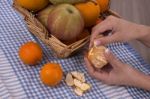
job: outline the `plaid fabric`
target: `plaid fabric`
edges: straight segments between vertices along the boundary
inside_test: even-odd
[[[12,68],[10,64],[5,56],[5,55],[1,49],[0,51],[0,65],[1,63],[0,70],[0,98],[3,99],[7,99],[12,98],[10,97],[16,98],[16,97],[21,99],[26,97],[26,96],[16,75],[15,74],[15,73]]]
[[[12,0],[0,0],[0,98],[5,99],[13,98],[18,99],[74,99],[78,98],[89,99],[150,99],[150,92],[144,90],[131,87],[108,86],[108,85],[101,83],[101,82],[91,78],[84,67],[83,53],[81,52],[77,54],[76,55],[66,59],[59,59],[53,56],[53,52],[44,44],[37,38],[29,33],[26,27],[25,23],[21,17],[12,7]],[[46,86],[40,81],[39,72],[43,64],[47,63],[48,62],[56,62],[61,64],[65,74],[70,71],[77,70],[75,71],[80,71],[85,73],[87,82],[91,83],[93,88],[82,97],[80,97],[76,96],[71,88],[66,85],[63,78],[61,84],[55,87],[50,87]],[[127,44],[120,43],[116,43],[108,46],[117,56],[120,60],[126,63],[130,64],[141,71],[147,74],[150,74],[150,65],[144,62],[144,60],[139,56],[135,50]],[[18,51],[19,47],[27,41],[34,41],[38,42],[41,46],[43,50],[44,54],[43,61],[42,59],[41,63],[35,66],[28,66],[26,65],[21,62],[18,56]]]

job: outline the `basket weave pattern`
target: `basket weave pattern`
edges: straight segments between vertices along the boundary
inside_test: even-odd
[[[46,45],[53,50],[56,56],[60,58],[64,58],[68,57],[73,54],[73,53],[77,51],[89,42],[90,36],[88,36],[69,45],[67,45],[62,42],[54,36],[49,33],[45,26],[41,23],[40,23],[38,19],[36,19],[35,15],[30,12],[24,8],[23,8],[16,3],[16,0],[14,0],[13,6],[23,17],[27,25],[29,31],[34,35],[43,41]],[[101,16],[106,17],[109,15],[114,15],[112,16],[121,17],[118,14],[110,10],[106,12],[108,13],[106,14],[101,15]],[[109,2],[110,4],[110,1]]]
[[[90,36],[85,37],[85,38],[75,42],[76,43],[73,43],[69,45],[64,44],[54,36],[50,34],[49,33],[48,31],[43,24],[40,23],[33,14],[24,8],[23,8],[16,4],[15,0],[14,1],[13,6],[23,17],[23,18],[25,21],[27,25],[29,31],[34,35],[40,39],[52,49],[55,53],[57,57],[61,58],[65,58],[73,54],[73,52],[77,51],[79,49],[85,45],[89,40]]]

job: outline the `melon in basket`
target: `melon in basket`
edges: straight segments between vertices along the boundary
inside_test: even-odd
[[[49,6],[37,13],[37,18],[46,28],[47,26],[47,22],[49,13],[52,11],[55,6],[51,5],[49,5]]]
[[[62,4],[58,5],[54,8],[53,9],[50,13],[48,19],[48,28],[51,34],[52,34],[60,40],[68,41],[74,39],[83,31],[84,27],[84,20],[81,15],[77,8],[76,9],[73,5],[67,4]]]
[[[57,4],[66,3],[73,4],[83,2],[87,1],[85,0],[48,0],[53,4]]]

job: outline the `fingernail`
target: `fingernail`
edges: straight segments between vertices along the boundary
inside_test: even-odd
[[[94,43],[95,46],[98,46],[102,43],[98,40],[95,40]]]
[[[110,52],[111,51],[107,48],[105,51],[106,54],[109,54]]]

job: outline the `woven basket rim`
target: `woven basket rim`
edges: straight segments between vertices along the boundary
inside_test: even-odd
[[[73,53],[75,52],[88,43],[90,39],[90,35],[69,45],[65,44],[61,41],[51,34],[49,34],[49,33],[45,26],[30,12],[26,9],[20,6],[16,3],[16,0],[14,0],[13,5],[13,6],[23,17],[27,25],[29,31],[37,37],[39,38],[51,48],[55,53],[58,57],[65,58],[69,56]],[[113,11],[109,9],[108,12],[112,15],[118,17],[120,17],[119,14],[118,14]]]
[[[29,31],[33,34],[38,37],[45,43],[54,51],[55,51],[56,55],[59,57],[66,57],[71,56],[69,55],[82,47],[89,42],[90,35],[69,45],[67,45],[62,42],[54,36],[51,34],[49,34],[49,33],[45,26],[40,22],[39,21],[33,14],[24,8],[20,6],[16,3],[16,0],[14,0],[13,5],[13,6],[23,17],[27,25]]]

